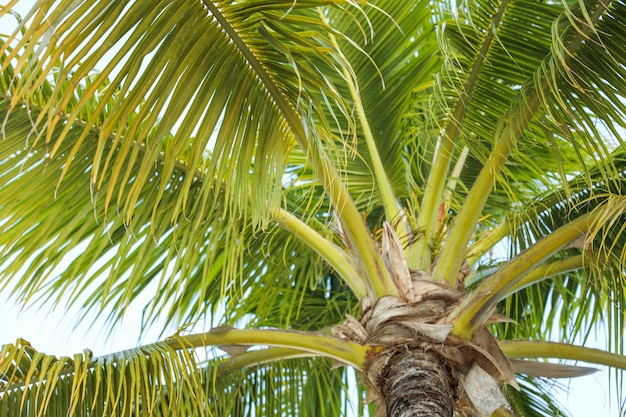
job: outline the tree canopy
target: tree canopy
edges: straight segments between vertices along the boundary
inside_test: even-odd
[[[147,325],[158,319],[182,328],[159,343],[99,358],[86,353],[54,359],[21,340],[4,347],[0,359],[0,415],[198,415],[347,415],[350,395],[373,401],[369,413],[390,413],[390,392],[378,382],[391,377],[396,349],[436,351],[452,378],[450,394],[457,414],[535,416],[560,414],[545,378],[587,375],[589,368],[536,361],[545,358],[570,359],[624,369],[625,249],[626,2],[622,1],[361,1],[62,0],[37,2],[27,16],[16,16],[17,30],[0,37],[0,291],[11,287],[17,299],[108,313],[108,326],[117,326],[130,305],[149,293],[143,316]],[[607,330],[606,352],[572,345],[600,324]],[[212,323],[205,333],[188,334],[187,326],[207,318]],[[477,397],[476,384],[504,393]],[[0,14],[11,15],[15,0],[0,8]],[[363,415],[368,408],[360,403],[354,413]]]

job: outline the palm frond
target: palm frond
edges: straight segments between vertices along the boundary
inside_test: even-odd
[[[586,54],[585,49],[590,43],[599,48],[604,47],[602,40],[596,38],[609,17],[623,12],[624,5],[618,2],[612,4],[607,10],[603,4],[587,6],[593,11],[594,26],[578,31],[575,25],[564,17],[570,13],[586,14],[588,10],[578,11],[560,10],[549,5],[542,5],[539,20],[556,30],[552,36],[537,21],[534,3],[514,2],[509,13],[505,13],[498,38],[499,46],[487,60],[495,68],[485,67],[478,82],[477,91],[471,98],[478,98],[475,103],[477,114],[472,119],[469,108],[465,121],[468,131],[477,139],[481,137],[487,152],[480,151],[480,141],[465,142],[476,158],[491,153],[491,165],[483,167],[483,186],[474,185],[476,201],[467,197],[465,215],[459,213],[461,225],[449,242],[456,242],[454,248],[444,250],[441,262],[450,266],[451,270],[457,269],[449,258],[453,252],[457,258],[460,242],[469,242],[473,228],[467,225],[477,223],[484,203],[501,167],[506,170],[505,162],[512,150],[510,164],[517,164],[517,158],[526,158],[531,155],[536,161],[519,160],[519,164],[535,178],[551,178],[553,174],[541,167],[549,167],[556,161],[571,165],[575,163],[580,164],[580,172],[584,172],[584,163],[594,157],[593,149],[605,154],[604,137],[590,128],[577,130],[575,135],[583,135],[588,143],[595,143],[595,148],[589,148],[587,152],[580,152],[576,138],[570,133],[555,129],[550,108],[562,99],[558,92],[565,89],[574,90],[578,85],[569,82],[569,78],[558,75],[561,67],[563,72],[586,71],[585,63],[578,57]],[[540,153],[541,145],[551,143],[551,139],[545,139],[544,131],[552,131],[561,136],[564,145],[556,145],[560,153],[554,157],[549,149]],[[525,54],[531,42],[544,50],[536,59],[511,59],[516,53]],[[523,47],[519,43],[519,28],[512,30],[516,25],[527,20],[533,18],[527,26],[530,32]],[[490,145],[500,135],[509,136],[514,140],[507,145],[503,141],[497,146],[514,147],[491,149]],[[476,31],[474,20],[468,29],[459,39],[466,43]],[[531,73],[522,67],[515,71],[497,67],[511,63],[515,68],[518,64],[530,65]],[[484,116],[492,113],[492,109],[500,108],[500,115],[493,117],[493,124]],[[558,42],[560,50],[551,50],[553,36],[563,40]],[[537,162],[548,155],[553,162],[544,165]],[[613,88],[603,84],[597,87],[601,91]],[[511,105],[495,104],[496,99],[505,101]],[[480,88],[484,88],[485,97],[481,101]],[[610,107],[610,99],[603,98],[605,105]],[[511,35],[507,35],[508,22],[511,26]],[[506,183],[511,181],[505,180],[501,186],[506,190]],[[610,54],[619,52],[619,47],[615,48]],[[519,79],[507,79],[508,74]],[[617,126],[621,123],[622,119],[614,121]],[[594,96],[595,101],[601,100],[600,96]],[[609,165],[602,170],[613,170]],[[549,187],[549,180],[543,185]],[[518,33],[514,39],[512,33]],[[544,68],[555,68],[548,71]]]
[[[559,188],[557,187],[522,206],[522,210],[511,212],[508,220],[476,242],[475,247],[482,253],[503,237],[509,244],[508,256],[515,256],[523,252],[533,243],[547,236],[558,228],[586,213],[596,211],[599,217],[587,234],[551,258],[551,265],[569,264],[571,260],[578,259],[573,269],[568,267],[553,278],[549,264],[544,264],[526,278],[543,281],[506,300],[501,309],[519,324],[505,327],[519,336],[533,334],[535,338],[551,338],[552,331],[558,330],[560,338],[573,342],[579,337],[587,338],[592,327],[601,323],[610,332],[610,351],[619,352],[623,349],[619,343],[623,321],[621,313],[624,287],[623,256],[624,239],[621,232],[623,210],[619,203],[624,188],[623,179],[624,163],[623,150],[618,149],[610,155],[618,174],[609,177],[598,167],[591,164],[587,167],[587,173],[578,175]],[[477,268],[487,270],[495,266],[484,257]],[[603,216],[611,212],[609,218]]]
[[[554,395],[555,389],[565,389],[556,383],[544,379],[521,375],[516,378],[520,387],[519,391],[509,387],[506,390],[506,394],[513,413],[517,417],[539,417],[568,416],[570,415],[565,408],[554,399]]]
[[[243,371],[219,375],[215,373],[214,368],[206,367],[207,386],[206,391],[210,406],[219,416],[243,416],[250,415],[269,416],[300,415],[304,416],[333,415],[342,416],[349,415],[350,406],[348,388],[347,369],[343,368],[328,370],[332,365],[329,360],[317,359],[290,359],[271,364],[249,368]]]
[[[233,360],[222,356],[215,356],[202,364],[198,362],[192,345],[184,343],[184,338],[144,346],[96,358],[89,351],[69,357],[56,358],[37,351],[24,340],[3,347],[0,359],[0,406],[6,416],[41,416],[53,412],[69,416],[106,415],[132,416],[143,415],[159,415],[237,416],[254,414],[259,416],[300,415],[315,415],[324,410],[340,416],[349,409],[350,395],[347,391],[348,375],[346,367],[327,372],[332,365],[330,360],[310,358],[300,359],[275,358],[264,364],[260,362],[242,369],[222,366]]]
[[[204,407],[203,383],[197,371],[197,364],[191,351],[175,351],[164,342],[125,351],[99,358],[92,358],[89,351],[69,357],[58,358],[36,351],[26,341],[18,340],[17,344],[3,346],[0,363],[0,406],[7,416],[44,416],[51,410],[67,415],[85,416],[92,415],[118,415],[122,416],[145,415],[215,415]]]
[[[177,204],[187,171],[186,165],[180,163],[172,175],[156,212],[150,207],[143,209],[159,191],[150,181],[140,193],[133,222],[129,225],[121,212],[104,213],[102,193],[93,199],[88,187],[91,162],[88,158],[74,161],[66,174],[66,181],[55,191],[59,173],[65,165],[63,158],[45,159],[45,145],[30,146],[23,141],[31,131],[30,113],[25,109],[13,109],[5,122],[5,139],[0,142],[5,159],[0,162],[0,178],[5,178],[7,185],[0,190],[3,218],[0,257],[4,275],[2,287],[11,283],[24,300],[40,299],[84,307],[84,314],[93,309],[110,310],[110,325],[120,320],[129,305],[144,293],[155,293],[145,311],[145,322],[149,323],[159,315],[170,324],[193,322],[206,316],[225,301],[235,321],[258,305],[268,307],[273,296],[286,297],[294,310],[279,322],[285,325],[298,310],[295,303],[304,292],[327,284],[319,280],[324,274],[318,256],[279,228],[273,228],[262,234],[256,234],[227,209],[225,193],[221,186],[196,179],[185,197],[191,205],[186,216],[177,215]],[[70,138],[80,135],[80,129],[69,132],[65,145],[58,149],[63,154],[70,152]],[[244,288],[267,284],[271,292],[245,292]],[[162,164],[157,162],[151,171],[156,180],[162,174]],[[332,239],[333,235],[318,222],[318,230]],[[320,327],[336,323],[340,318],[332,322],[317,323]],[[4,112],[9,110],[6,100],[1,105]],[[38,184],[38,190],[28,189],[31,184]],[[300,202],[289,204],[296,211]],[[213,204],[213,211],[207,210],[206,204]],[[234,307],[248,304],[242,311]]]
[[[288,4],[275,4],[250,10],[242,6],[208,3],[209,11],[197,2],[163,1],[158,4],[137,1],[125,13],[123,1],[97,5],[63,2],[53,5],[42,5],[21,22],[27,29],[14,48],[5,50],[4,69],[18,52],[22,56],[32,55],[27,63],[17,59],[16,78],[9,82],[12,108],[20,103],[36,104],[34,90],[27,85],[41,86],[58,65],[56,80],[48,97],[39,104],[43,110],[34,121],[41,138],[48,146],[51,157],[55,157],[67,134],[67,128],[52,137],[60,118],[45,119],[51,114],[68,114],[68,127],[76,120],[84,121],[85,128],[72,147],[68,156],[76,155],[93,127],[100,128],[91,174],[95,191],[105,192],[107,204],[116,203],[124,207],[127,221],[131,219],[140,189],[147,181],[150,166],[162,151],[166,157],[160,187],[164,189],[178,159],[185,161],[191,174],[197,169],[205,170],[208,178],[220,178],[226,183],[230,210],[250,211],[257,222],[267,217],[272,206],[276,206],[285,156],[293,145],[294,130],[302,129],[297,109],[319,108],[310,104],[321,88],[328,99],[341,102],[331,85],[320,84],[320,70],[334,65],[326,56],[325,23],[315,16],[315,8],[327,2],[307,2],[294,9]],[[136,164],[140,168],[135,183],[127,188],[103,187],[104,179],[110,174],[117,181],[128,180],[125,169]],[[298,25],[306,25],[310,37],[285,36]],[[193,179],[187,176],[178,205],[184,210],[187,205],[184,197]],[[83,95],[69,99],[65,91],[84,88]],[[276,39],[270,38],[268,26],[285,50],[276,50]],[[145,146],[146,152],[138,154],[132,144]],[[213,162],[205,165],[204,156],[209,151]],[[115,145],[107,152],[103,150],[109,140]],[[91,98],[95,93],[101,98],[94,103]],[[47,24],[37,28],[45,15]],[[176,137],[166,138],[175,129]],[[304,141],[304,136],[298,134],[297,140]],[[287,97],[299,98],[289,103]]]

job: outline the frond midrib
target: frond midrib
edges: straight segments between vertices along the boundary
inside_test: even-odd
[[[29,111],[36,112],[40,112],[44,110],[43,106],[21,98],[16,101],[16,107],[21,106]],[[182,173],[186,174],[190,173],[189,165],[183,160],[176,158],[175,164],[175,168]],[[194,169],[192,174],[197,181],[205,181],[205,172],[198,168]],[[137,143],[136,141],[132,141],[131,147],[137,148],[140,153],[145,154],[147,151],[147,146],[143,143]],[[79,119],[75,119],[71,122],[78,127],[87,128],[88,124],[83,120]],[[164,163],[169,157],[161,150],[156,157],[158,162]],[[0,93],[0,101],[11,101],[15,96]],[[63,121],[68,122],[70,118],[69,114],[65,113],[58,113],[58,115]],[[89,129],[92,133],[99,133],[100,129],[94,126],[89,127]],[[107,139],[110,139],[112,144],[118,136],[115,134],[110,134]],[[124,140],[123,136],[119,139]]]

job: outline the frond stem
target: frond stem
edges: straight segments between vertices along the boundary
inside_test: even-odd
[[[622,369],[626,371],[626,356],[605,351],[600,349],[596,349],[564,343],[541,341],[515,340],[513,341],[501,341],[499,345],[506,356],[511,359],[518,358],[545,358],[566,359],[580,361]]]
[[[227,33],[261,81],[283,116],[299,145],[305,153],[310,162],[340,219],[348,240],[352,246],[367,283],[368,292],[372,299],[376,299],[385,295],[396,295],[397,291],[375,247],[374,242],[352,198],[341,181],[340,176],[322,147],[318,144],[312,148],[309,144],[302,120],[267,70],[237,31],[214,3],[208,0],[201,0]]]
[[[534,269],[541,263],[573,241],[586,233],[592,226],[598,214],[591,213],[583,215],[559,228],[546,237],[540,240],[500,268],[497,272],[485,280],[458,305],[453,309],[448,319],[454,326],[453,333],[462,338],[469,339],[480,325],[484,324],[492,313],[496,303],[512,290],[523,278],[527,274]]]
[[[540,96],[548,87],[550,80],[543,76],[540,85],[534,87],[525,94],[520,94],[519,101],[502,120],[504,124],[502,129],[495,142],[493,150],[475,181],[459,213],[443,248],[433,275],[436,280],[441,281],[445,280],[451,285],[455,285],[459,270],[465,259],[469,243],[497,177],[506,162],[516,143],[518,138],[526,128],[541,104]],[[558,60],[561,64],[567,60],[571,59],[594,27],[586,27],[578,32],[564,49],[564,59]],[[592,23],[596,23],[609,7],[602,1],[590,18]]]
[[[319,356],[318,354],[290,348],[268,348],[266,349],[250,351],[235,357],[226,362],[219,365],[217,369],[218,375],[221,375],[247,368],[275,362],[282,360],[299,358],[314,357]]]
[[[570,257],[547,264],[542,265],[533,270],[525,276],[513,286],[505,296],[504,298],[529,286],[555,276],[568,272],[579,270],[584,268],[584,263],[583,254]]]
[[[369,347],[313,332],[293,331],[269,329],[215,329],[208,332],[183,336],[173,336],[164,341],[174,350],[224,345],[243,345],[250,346],[259,345],[294,349],[326,357],[332,358],[353,366],[360,370],[364,368]]]
[[[357,84],[356,75],[351,75],[345,67],[342,70],[344,79],[348,85],[356,111],[358,116],[372,164],[375,178],[382,201],[387,219],[391,224],[397,224],[395,230],[398,235],[402,236],[409,232],[410,228],[395,195],[379,154],[369,122],[364,109]],[[331,34],[330,37],[334,47],[341,54],[340,48],[335,36]],[[322,12],[320,11],[321,17],[324,18]]]
[[[367,295],[367,291],[362,278],[359,274],[353,261],[347,252],[337,245],[322,236],[316,231],[304,222],[285,210],[279,209],[272,214],[273,219],[284,228],[289,231],[322,257],[340,276],[352,290],[356,297],[361,299]]]
[[[492,27],[487,33],[480,48],[450,120],[443,134],[440,139],[426,185],[425,191],[417,221],[417,229],[420,233],[420,237],[413,246],[412,252],[414,256],[409,261],[409,266],[413,269],[419,269],[425,271],[430,271],[432,246],[436,230],[437,218],[446,182],[446,178],[453,155],[454,149],[460,133],[472,93],[495,36],[496,30],[508,5],[508,0],[503,0],[492,20]]]

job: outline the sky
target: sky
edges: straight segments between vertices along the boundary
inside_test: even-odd
[[[38,350],[59,356],[64,355],[70,356],[87,348],[93,351],[96,356],[122,350],[136,346],[139,342],[138,337],[141,327],[141,307],[137,302],[110,338],[103,337],[104,319],[92,317],[77,325],[78,313],[64,311],[59,308],[55,310],[48,308],[37,309],[31,308],[23,309],[11,300],[6,291],[0,294],[0,345],[15,342],[17,338],[26,339]],[[602,370],[593,375],[569,380],[561,380],[566,392],[559,392],[558,399],[571,413],[572,417],[618,417],[620,413],[620,403],[625,400],[617,398],[614,389],[609,389],[610,373],[603,367]],[[149,343],[157,340],[161,329],[155,328],[145,333],[142,343]],[[0,33],[6,33],[10,31],[15,20],[5,19],[0,20]],[[32,0],[24,0],[17,6],[22,16],[32,4]],[[591,343],[598,347],[601,343],[599,340]],[[164,334],[175,333],[175,328],[170,331]]]

